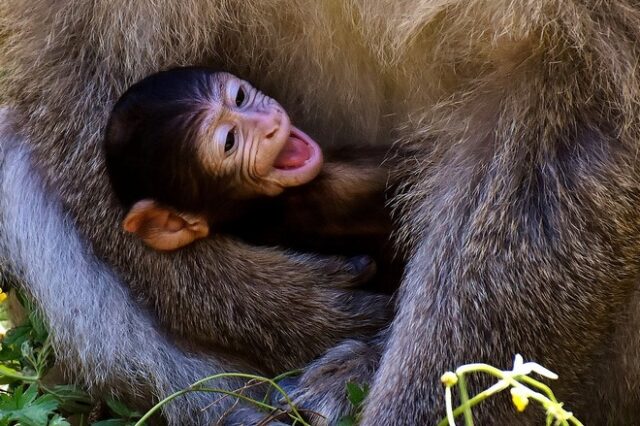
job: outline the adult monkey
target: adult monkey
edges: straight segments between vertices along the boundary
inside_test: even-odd
[[[409,262],[399,296],[398,310],[364,414],[363,424],[432,424],[441,414],[439,374],[463,362],[487,361],[506,366],[517,351],[562,373],[557,393],[578,416],[592,424],[637,422],[639,321],[635,294],[640,252],[640,178],[636,169],[640,87],[636,64],[640,48],[640,9],[631,2],[531,1],[355,1],[342,3],[309,1],[149,3],[23,2],[9,0],[4,11],[17,48],[4,55],[11,71],[8,99],[24,116],[18,121],[47,180],[61,187],[63,202],[100,256],[122,267],[122,253],[128,246],[105,230],[114,228],[113,214],[88,213],[85,207],[105,200],[95,145],[110,101],[131,82],[149,72],[177,64],[218,62],[274,94],[304,128],[342,144],[353,137],[384,140],[397,128],[415,153],[402,168],[407,184],[396,198],[401,221],[397,243],[409,253]],[[302,382],[301,402],[332,416],[340,415],[334,373],[348,373],[342,350],[362,343],[346,342],[310,368]],[[54,261],[38,252],[46,242],[27,241],[21,230],[4,225],[3,240],[31,255],[32,264],[23,264],[14,252],[8,255],[32,277]],[[4,176],[2,202],[33,221],[58,211],[37,212],[15,206],[19,191],[36,191]],[[529,417],[515,417],[503,400],[477,410],[477,417],[486,424],[528,422]],[[64,302],[71,303],[61,277],[48,277],[53,292]],[[96,380],[117,368],[109,362],[103,372],[91,364],[82,364]],[[61,323],[72,328],[88,320],[88,313],[74,314]],[[61,353],[82,349],[82,343],[71,339]],[[135,318],[144,318],[130,303],[121,311]],[[191,363],[179,370],[192,377],[200,364]],[[53,319],[56,315],[42,295],[39,300]],[[375,361],[376,345],[361,352]],[[19,214],[3,210],[3,224]],[[73,183],[79,177],[89,182],[90,190]],[[106,250],[116,240],[117,254]]]

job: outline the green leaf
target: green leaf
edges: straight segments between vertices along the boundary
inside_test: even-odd
[[[336,426],[354,426],[356,425],[356,421],[354,417],[355,416],[343,416],[338,422]]]
[[[20,372],[16,370],[5,365],[0,365],[0,376],[6,376],[11,377],[20,376]]]
[[[5,385],[16,383],[17,380],[18,382],[18,379],[12,377],[0,375],[0,386]]]
[[[131,422],[126,420],[120,419],[108,419],[110,420],[105,420],[97,422],[91,424],[91,426],[128,426],[134,423]]]
[[[47,425],[49,416],[56,410],[59,404],[52,395],[46,395],[38,397],[38,389],[36,385],[32,384],[25,391],[23,387],[17,387],[13,395],[8,394],[0,396],[0,415],[3,420],[8,420],[12,422],[17,422],[24,426],[40,426]]]
[[[58,411],[62,405],[72,407],[74,411],[69,410],[64,413],[86,412],[89,399],[87,394],[79,391],[72,387],[55,387],[50,391],[33,383],[39,380],[39,376],[48,370],[53,360],[53,354],[47,339],[46,326],[41,316],[36,314],[31,304],[18,292],[18,297],[26,309],[27,319],[23,325],[9,329],[0,342],[0,384],[10,384],[6,392],[0,392],[0,426],[69,426],[70,424]],[[0,321],[6,317],[6,304],[0,304]]]
[[[55,415],[48,424],[48,426],[70,426],[70,423],[59,415]]]
[[[28,340],[26,340],[21,344],[20,348],[22,357],[27,358],[34,358],[34,351],[32,342]]]
[[[26,382],[33,382],[38,380],[39,378],[38,376],[26,375],[20,372],[5,365],[0,365],[0,377],[8,378],[14,381],[18,380]]]
[[[8,330],[4,337],[2,341],[3,346],[8,345],[20,345],[27,340],[31,331],[31,325],[21,325]]]
[[[360,407],[369,392],[369,388],[366,384],[362,386],[356,383],[352,382],[347,382],[346,386],[347,392],[347,397],[351,404],[355,407]]]
[[[22,395],[22,401],[24,405],[32,404],[37,397],[38,395],[38,390],[37,385],[33,384],[28,387],[27,388]]]
[[[106,403],[111,411],[115,414],[123,418],[127,419],[138,418],[142,416],[139,412],[133,410],[128,407],[123,403],[115,399],[111,398],[106,401]]]
[[[48,336],[48,333],[46,325],[43,320],[42,317],[37,310],[34,310],[29,313],[29,318],[32,328],[34,332],[34,336],[35,340],[39,343],[44,343]]]
[[[31,328],[29,325],[25,325],[9,329],[2,340],[0,352],[0,361],[20,360],[21,356],[21,345],[30,338]]]
[[[77,414],[88,413],[92,407],[91,403],[92,403],[91,399],[88,393],[72,385],[59,385],[52,387],[49,391],[60,403],[60,409],[68,413]]]

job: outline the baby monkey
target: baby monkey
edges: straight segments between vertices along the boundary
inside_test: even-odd
[[[250,243],[276,245],[322,253],[351,256],[364,254],[378,259],[387,249],[391,223],[385,204],[384,193],[389,171],[382,166],[388,147],[363,147],[352,148],[323,152],[313,139],[291,124],[290,118],[278,102],[262,93],[247,82],[231,74],[202,67],[184,67],[153,74],[130,87],[115,104],[107,126],[105,144],[107,168],[116,195],[128,211],[123,223],[124,229],[139,236],[148,246],[158,250],[175,250],[215,232],[237,236]],[[370,266],[366,256],[356,256],[359,267],[366,269]]]

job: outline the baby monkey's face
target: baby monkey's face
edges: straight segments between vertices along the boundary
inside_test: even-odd
[[[217,79],[210,101],[210,113],[204,122],[198,147],[198,151],[206,169],[217,176],[223,176],[230,179],[235,193],[241,197],[251,197],[257,195],[265,195],[272,196],[280,194],[285,188],[305,184],[316,177],[322,167],[322,153],[317,143],[304,133],[291,125],[289,117],[279,103],[259,91],[247,82],[231,74],[221,72],[214,74],[213,78]]]

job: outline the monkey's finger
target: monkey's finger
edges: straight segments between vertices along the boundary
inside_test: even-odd
[[[347,272],[353,274],[354,278],[353,277],[354,284],[363,284],[371,280],[375,275],[377,271],[377,267],[375,261],[370,256],[362,255],[360,256],[355,256],[347,259]]]
[[[280,386],[290,399],[295,391],[299,385],[299,377],[286,377],[279,381],[278,380],[278,385]],[[285,408],[286,404],[286,400],[285,396],[278,392],[274,392],[271,396],[271,401],[273,405],[281,408]]]
[[[369,256],[362,255],[347,258],[335,257],[327,266],[326,274],[333,276],[337,279],[331,281],[332,286],[339,288],[355,288],[367,283],[375,276],[377,269],[375,261]]]

